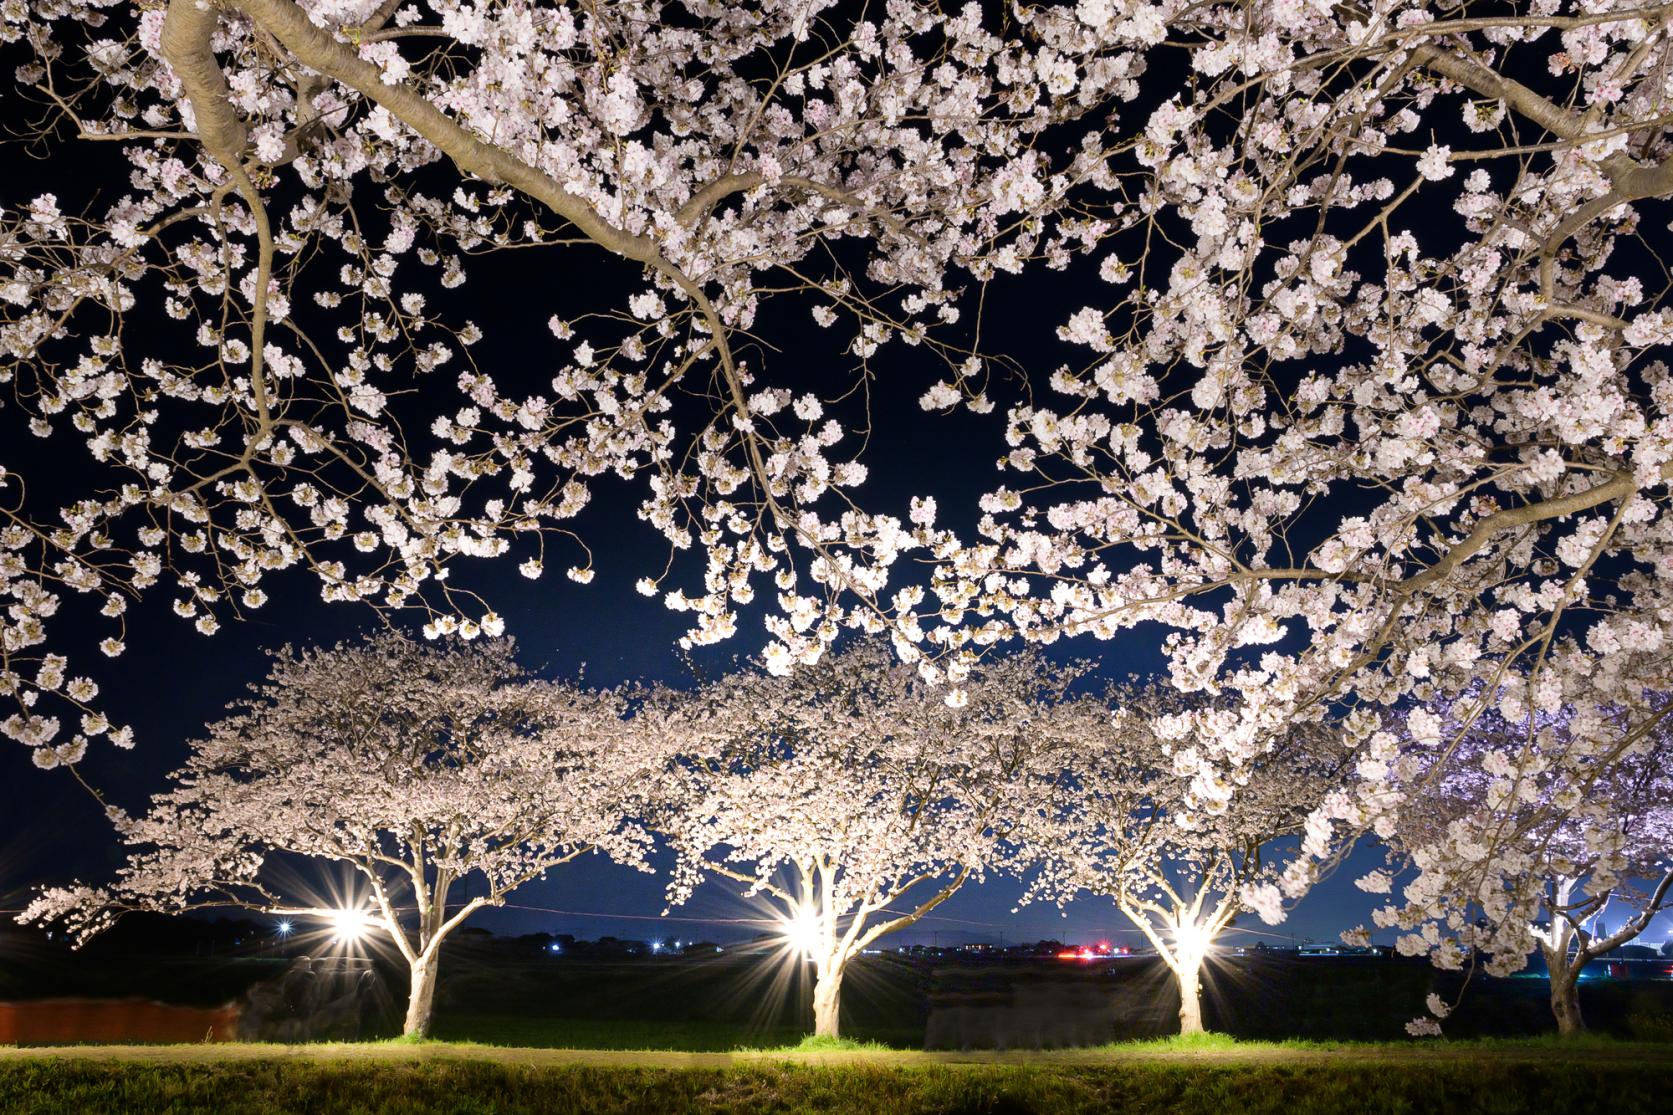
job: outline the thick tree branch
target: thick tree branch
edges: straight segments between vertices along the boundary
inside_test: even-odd
[[[1447,577],[1463,562],[1483,548],[1492,537],[1508,529],[1569,515],[1629,496],[1637,489],[1631,473],[1621,472],[1602,483],[1571,494],[1496,512],[1481,519],[1465,538],[1451,548],[1431,566],[1399,583],[1396,590],[1403,596],[1414,594]]]

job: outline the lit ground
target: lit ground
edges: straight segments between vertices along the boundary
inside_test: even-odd
[[[323,1043],[299,1045],[236,1043],[161,1045],[90,1045],[0,1048],[0,1062],[44,1058],[187,1064],[260,1060],[304,1062],[387,1064],[450,1060],[512,1065],[716,1069],[763,1064],[856,1065],[898,1068],[937,1065],[1046,1065],[1091,1067],[1127,1063],[1318,1066],[1343,1063],[1440,1064],[1660,1063],[1673,1070],[1673,1044],[1585,1040],[1564,1043],[1555,1039],[1402,1043],[1242,1042],[1211,1035],[1201,1039],[1136,1042],[1081,1049],[1040,1051],[924,1051],[881,1048],[780,1048],[723,1052],[531,1048],[456,1042]]]
[[[644,1115],[683,1112],[818,1115],[916,1115],[1100,1115],[1117,1111],[1175,1115],[1410,1115],[1414,1111],[1596,1115],[1663,1115],[1673,1045],[1594,1041],[1566,1044],[1544,1041],[1370,1044],[1266,1043],[1210,1039],[1196,1042],[1161,1041],[1048,1052],[933,1052],[872,1048],[696,1052],[536,1048],[445,1043],[403,1044],[96,1046],[0,1049],[0,1110],[9,1115],[127,1115],[139,1112],[191,1115]]]

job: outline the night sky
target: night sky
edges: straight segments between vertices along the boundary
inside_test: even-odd
[[[162,588],[128,612],[128,653],[110,661],[91,648],[108,630],[82,599],[70,599],[57,629],[77,671],[93,674],[112,720],[134,725],[139,745],[128,753],[97,741],[80,768],[114,802],[136,812],[185,754],[185,743],[264,672],[264,650],[287,643],[326,644],[374,628],[378,617],[360,605],[325,605],[309,575],[293,571],[265,583],[272,600],[256,617],[205,639],[170,611]],[[585,587],[561,576],[568,554],[549,552],[546,577],[532,583],[515,572],[526,552],[455,567],[454,581],[477,589],[506,619],[526,665],[604,685],[635,679],[679,681],[691,675],[675,649],[686,618],[633,591],[635,579],[659,572],[668,554],[662,538],[634,515],[643,485],[602,479],[576,528],[595,554],[596,579]],[[963,529],[975,521],[975,495],[995,481],[1005,405],[1017,396],[1018,382],[994,384],[994,414],[925,415],[915,400],[941,373],[924,351],[891,344],[873,361],[872,432],[862,456],[871,476],[856,494],[868,509],[905,515],[909,495],[935,495],[945,525]],[[595,250],[559,250],[476,261],[464,288],[436,293],[446,317],[475,320],[487,333],[473,354],[495,376],[544,385],[561,359],[545,321],[609,306],[635,275],[626,265]],[[737,939],[757,927],[726,920],[760,915],[738,899],[736,884],[711,884],[662,922],[662,877],[615,866],[598,856],[565,867],[514,895],[518,908],[484,910],[472,923],[499,932],[550,931],[589,936]],[[66,771],[36,771],[24,746],[0,743],[0,907],[17,908],[37,884],[102,880],[118,863],[116,843],[96,801]],[[891,942],[1139,939],[1107,900],[1081,900],[1062,917],[1050,906],[1012,912],[1020,887],[998,878],[970,887]],[[997,282],[988,290],[983,346],[1007,353],[1038,378],[1084,354],[1056,340],[1054,327],[1097,296],[1095,276],[1074,270]],[[13,207],[51,189],[67,212],[122,191],[121,155],[108,145],[89,145],[34,163],[16,143],[1,148],[0,206]],[[763,311],[768,379],[806,389],[833,389],[853,375],[850,361],[835,352],[847,335],[814,327],[803,304],[779,301]],[[34,509],[94,478],[83,442],[61,431],[43,442],[22,431],[18,407],[0,407],[0,462],[29,478]],[[1369,847],[1313,892],[1282,927],[1268,928],[1249,915],[1241,932],[1333,941],[1340,930],[1367,920],[1372,901],[1351,880],[1381,860],[1381,850]],[[1103,644],[1083,638],[1056,645],[1052,654],[1097,658],[1110,677],[1160,670],[1160,630],[1149,626]],[[705,671],[757,652],[764,640],[758,607],[741,613],[738,637],[697,657]],[[141,303],[156,316],[128,321],[128,342],[137,348],[168,347],[170,327],[153,297]],[[409,405],[454,411],[462,402],[450,374],[439,373]],[[666,587],[691,584],[702,573],[689,556]],[[10,94],[0,107],[10,123],[22,106]],[[1669,927],[1658,924],[1645,939],[1658,944]]]

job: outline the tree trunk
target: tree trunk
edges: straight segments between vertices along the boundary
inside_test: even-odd
[[[439,956],[422,957],[411,965],[409,1001],[403,1029],[403,1036],[421,1038],[428,1037],[430,1030],[432,1010]]]
[[[1180,1021],[1180,1034],[1185,1035],[1205,1033],[1202,1017],[1200,977],[1200,960],[1187,957],[1182,959],[1176,971],[1181,1001],[1179,1013]]]
[[[1578,979],[1587,959],[1583,949],[1577,949],[1572,959],[1569,952],[1566,926],[1559,925],[1550,941],[1541,940],[1541,950],[1547,965],[1550,988],[1550,1002],[1560,1036],[1567,1037],[1577,1036],[1586,1032],[1578,997]],[[1566,890],[1560,896],[1565,902],[1568,896]]]
[[[1551,1005],[1557,1022],[1559,1036],[1574,1037],[1584,1034],[1586,1029],[1581,1012],[1578,991],[1579,965],[1560,972],[1556,970],[1551,971],[1550,990]]]
[[[840,986],[842,978],[842,969],[839,965],[821,969],[816,977],[813,996],[815,1036],[835,1038],[840,1036],[839,1024],[840,1008]]]

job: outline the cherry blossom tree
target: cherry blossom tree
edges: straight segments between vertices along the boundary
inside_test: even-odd
[[[823,1],[179,0],[131,11],[109,0],[0,4],[2,34],[27,55],[16,84],[41,107],[39,145],[120,148],[127,192],[94,205],[9,197],[0,232],[0,376],[15,385],[9,416],[41,436],[85,438],[103,478],[64,506],[2,476],[0,684],[20,705],[0,726],[49,765],[75,760],[98,735],[129,741],[97,708],[94,680],[48,636],[76,594],[112,617],[106,653],[120,652],[127,600],[157,590],[202,631],[263,603],[268,572],[309,568],[329,598],[431,608],[431,632],[495,633],[503,620],[443,578],[461,556],[505,557],[536,576],[606,474],[643,480],[639,514],[698,561],[652,570],[641,588],[693,616],[689,643],[724,639],[762,589],[773,670],[813,660],[847,628],[886,632],[933,683],[1003,639],[1109,638],[1158,624],[1176,687],[1236,698],[1239,718],[1203,756],[1202,782],[1230,782],[1293,727],[1346,704],[1367,713],[1519,682],[1539,713],[1644,710],[1638,692],[1667,678],[1673,382],[1658,352],[1673,336],[1663,262],[1673,159],[1666,109],[1669,9],[1639,0],[1545,0],[1518,8],[1436,0],[1110,0],[961,7],[897,0],[856,16]],[[924,356],[923,407],[1003,416],[1001,473],[962,536],[921,492],[904,518],[860,505],[862,428],[840,405],[891,340]],[[481,326],[449,318],[440,293],[515,251],[603,253],[634,288],[613,315],[554,314],[550,383],[476,363]],[[1034,368],[1007,394],[975,326],[990,283],[1052,268],[1080,269],[1091,292],[1057,324],[1077,361]],[[860,376],[825,394],[778,375],[755,338],[778,306],[826,327]],[[1327,859],[1367,825],[1390,832],[1400,789],[1370,776],[1314,818]],[[1278,916],[1311,874],[1299,869],[1261,892],[1262,913]],[[1646,724],[1584,743],[1605,767]],[[902,556],[928,562],[928,584],[897,582]],[[128,326],[142,313],[179,331],[153,341]],[[409,374],[422,384],[423,416],[404,421]]]
[[[1041,257],[1036,215],[1062,203],[1096,156],[1064,169],[1034,150],[1046,130],[1135,93],[1136,59],[1097,50],[1095,29],[1057,14],[1044,27],[916,0],[843,15],[830,0],[579,0],[169,0],[130,6],[111,0],[0,4],[0,39],[22,54],[8,111],[54,167],[78,149],[119,152],[110,198],[6,195],[0,221],[0,382],[12,385],[5,444],[84,442],[90,481],[60,506],[9,448],[0,478],[0,599],[7,603],[0,688],[21,706],[0,725],[48,766],[75,761],[109,726],[52,633],[81,594],[110,621],[103,653],[122,653],[128,603],[155,591],[204,634],[265,604],[270,573],[305,568],[328,599],[427,609],[429,634],[499,634],[504,619],[444,577],[462,557],[504,558],[535,578],[554,562],[585,583],[594,563],[570,524],[606,476],[647,480],[637,510],[676,550],[701,549],[701,589],[651,565],[640,589],[692,614],[691,644],[725,638],[758,585],[775,587],[775,663],[816,656],[843,622],[895,608],[882,589],[897,554],[925,544],[916,524],[858,513],[846,495],[867,476],[849,420],[826,410],[844,396],[769,378],[752,331],[777,299],[825,329],[863,383],[872,354],[894,339],[966,384],[988,374],[958,323],[963,284]],[[447,313],[447,292],[477,274],[492,282],[532,256],[616,263],[626,296],[604,313],[568,289],[552,297],[551,348],[510,369],[472,355],[484,328]]]
[[[1318,850],[1330,860],[1369,824],[1386,836],[1400,796],[1374,717],[1403,703],[1523,687],[1515,701],[1538,713],[1641,720],[1576,742],[1599,770],[1628,759],[1632,743],[1668,713],[1641,693],[1664,683],[1673,617],[1670,379],[1661,351],[1673,335],[1664,264],[1673,160],[1666,105],[1669,9],[1632,0],[1502,7],[1398,0],[1385,3],[1077,4],[1076,13],[1117,39],[1151,29],[1149,58],[1167,54],[1191,75],[1100,148],[1106,160],[1086,186],[1098,233],[1061,249],[1096,266],[1105,286],[1065,312],[1059,335],[1083,353],[1007,413],[1006,484],[983,497],[979,539],[936,538],[939,615],[981,615],[983,638],[1112,637],[1147,623],[1163,624],[1172,683],[1236,698],[1242,715],[1204,755],[1203,781],[1232,781],[1296,724],[1357,708],[1373,719],[1354,732],[1365,773],[1352,796],[1327,798],[1313,825],[1336,832]],[[1308,884],[1301,869],[1261,893],[1273,916]],[[930,643],[958,644],[966,633],[946,620],[927,632]],[[1489,842],[1484,861],[1516,854]]]
[[[642,868],[649,838],[623,811],[640,788],[623,696],[530,678],[513,660],[510,640],[424,644],[390,633],[329,649],[278,653],[267,682],[191,747],[190,757],[142,817],[117,820],[129,855],[112,886],[47,889],[22,914],[23,921],[63,920],[79,941],[108,927],[125,911],[234,906],[380,932],[410,968],[411,982],[403,1033],[422,1036],[428,1031],[441,947],[446,937],[481,907],[501,905],[515,889],[590,851]],[[317,892],[276,882],[275,855],[349,868],[370,892],[370,904],[324,905]],[[480,891],[459,903],[452,897],[474,881]]]
[[[1397,945],[1403,954],[1428,955],[1441,967],[1461,968],[1479,951],[1488,954],[1487,970],[1500,975],[1522,968],[1535,943],[1548,965],[1551,1004],[1560,1035],[1583,1032],[1577,982],[1586,963],[1637,937],[1669,902],[1673,879],[1673,733],[1664,722],[1629,744],[1618,761],[1599,765],[1590,741],[1627,730],[1642,714],[1593,719],[1566,711],[1510,717],[1495,708],[1460,726],[1454,717],[1471,706],[1462,701],[1420,711],[1416,732],[1465,730],[1464,745],[1440,760],[1424,747],[1414,748],[1405,773],[1426,788],[1401,805],[1389,869],[1370,873],[1359,885],[1374,893],[1390,893],[1401,868],[1417,869],[1401,890],[1401,900],[1374,911],[1377,925],[1405,930]],[[1412,1023],[1415,1032],[1434,1033],[1450,1007],[1431,1002],[1432,1016]],[[1606,911],[1617,928],[1593,931]],[[1437,761],[1446,765],[1437,777],[1427,767]]]
[[[1162,687],[1112,689],[1113,713],[1099,732],[1073,751],[1071,771],[1029,794],[1038,811],[1020,830],[1028,835],[1012,863],[1032,876],[1025,900],[1044,898],[1062,904],[1080,893],[1109,898],[1155,949],[1178,982],[1180,1033],[1203,1033],[1200,974],[1217,938],[1238,917],[1259,905],[1267,887],[1287,869],[1308,863],[1308,843],[1324,837],[1306,831],[1309,817],[1328,795],[1339,794],[1346,751],[1339,736],[1315,724],[1299,729],[1240,770],[1237,783],[1203,780],[1201,753],[1236,722],[1237,713]]]
[[[759,670],[740,671],[683,694],[664,694],[644,716],[655,716],[674,747],[669,789],[657,822],[678,857],[668,890],[672,902],[684,902],[705,877],[733,880],[777,909],[785,944],[796,961],[812,960],[815,975],[813,999],[816,1035],[838,1036],[841,986],[849,963],[880,938],[917,922],[1001,859],[1025,788],[1063,766],[1065,756],[1105,714],[1095,702],[1065,697],[1084,668],[1055,666],[1035,653],[996,658],[973,670],[950,691],[927,685],[878,641],[860,641],[785,679]]]

